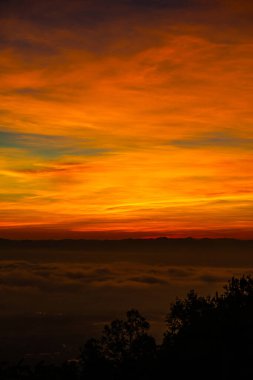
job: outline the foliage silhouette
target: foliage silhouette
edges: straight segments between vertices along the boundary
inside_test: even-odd
[[[166,319],[168,329],[165,334],[163,343],[160,349],[160,358],[164,361],[166,357],[173,357],[171,372],[182,378],[191,372],[196,379],[211,379],[215,378],[226,379],[242,379],[253,375],[253,365],[250,358],[253,353],[253,279],[249,276],[244,276],[238,279],[233,277],[224,288],[225,292],[219,296],[217,292],[215,297],[199,297],[194,290],[190,291],[185,299],[178,299],[171,307]]]
[[[0,380],[7,380],[71,380],[124,380],[129,379],[138,380],[165,379],[185,379],[189,378],[200,379],[249,379],[253,377],[253,278],[248,275],[240,278],[232,278],[224,288],[224,293],[206,297],[200,296],[192,289],[185,298],[178,299],[172,304],[166,317],[167,328],[161,345],[157,345],[154,338],[149,334],[150,325],[147,321],[137,310],[133,309],[128,311],[124,320],[117,319],[104,327],[102,334],[98,339],[89,339],[81,349],[79,360],[66,362],[61,365],[50,364],[42,362],[31,368],[22,361],[13,366],[0,362]]]
[[[83,370],[83,376],[96,379],[102,374],[104,379],[128,378],[128,372],[131,371],[131,378],[149,378],[156,355],[156,344],[154,338],[147,334],[150,326],[144,317],[143,318],[137,310],[133,309],[128,311],[126,320],[121,320],[117,319],[104,327],[102,336],[98,339],[91,339],[87,341],[81,352],[81,362]]]

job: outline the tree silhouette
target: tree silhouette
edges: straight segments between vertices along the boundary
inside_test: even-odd
[[[244,276],[238,279],[233,277],[224,288],[225,292],[219,296],[217,292],[215,297],[199,297],[194,290],[190,291],[185,299],[177,299],[171,307],[166,319],[168,329],[165,334],[163,344],[161,348],[161,361],[165,362],[168,357],[172,358],[173,367],[172,371],[180,377],[190,373],[194,374],[195,379],[202,378],[208,379],[219,378],[224,379],[245,378],[242,376],[252,374],[252,370],[253,366],[246,362],[253,353],[253,279],[249,276]]]
[[[84,347],[81,351],[81,359],[84,376],[89,376],[89,378],[98,378],[99,372],[103,371],[103,377],[107,379],[125,378],[130,370],[132,378],[140,377],[142,372],[146,372],[148,359],[150,364],[148,367],[150,368],[155,356],[156,348],[156,344],[154,338],[147,334],[150,326],[144,317],[136,310],[132,309],[127,312],[126,316],[126,320],[121,320],[117,319],[112,321],[110,325],[105,325],[102,335],[99,339],[92,339],[87,341]],[[97,367],[95,363],[99,364]]]
[[[150,326],[146,319],[135,309],[127,311],[125,319],[116,319],[109,324],[105,326],[100,337],[96,339],[92,338],[86,342],[80,353],[80,360],[66,362],[61,365],[50,363],[41,362],[32,367],[21,361],[11,366],[5,363],[0,363],[0,380],[7,380],[102,380],[122,380],[185,379],[189,378],[211,380],[215,379],[222,380],[244,380],[253,378],[253,279],[251,276],[233,277],[224,288],[224,293],[206,297],[200,296],[192,289],[184,298],[178,299],[171,305],[166,318],[167,327],[162,344],[158,346],[153,338],[149,333]]]

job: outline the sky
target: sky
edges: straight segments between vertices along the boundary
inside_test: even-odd
[[[61,238],[68,237],[109,238],[173,236],[253,238],[253,108],[253,4],[247,0],[108,0],[54,0],[50,1],[2,0],[0,6],[0,237],[17,238]]]

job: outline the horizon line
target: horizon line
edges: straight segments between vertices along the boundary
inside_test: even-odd
[[[17,242],[25,241],[30,242],[42,242],[47,241],[58,242],[71,241],[76,242],[74,241],[81,242],[113,242],[136,241],[161,241],[182,240],[180,241],[187,240],[199,241],[204,240],[210,240],[214,241],[221,240],[246,241],[253,241],[253,238],[249,238],[227,237],[194,237],[190,236],[184,237],[171,237],[162,236],[158,237],[148,237],[144,238],[140,237],[116,238],[25,238],[21,239],[17,238],[10,238],[0,237],[0,242],[4,241]]]

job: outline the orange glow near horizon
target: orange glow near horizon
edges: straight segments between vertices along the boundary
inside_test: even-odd
[[[58,18],[54,13],[59,1],[35,4],[27,17],[6,8],[1,20],[0,127],[0,237],[32,236],[47,237],[83,236],[102,237],[196,236],[253,238],[253,108],[253,42],[250,18],[253,8],[249,3],[196,1],[200,5],[194,8],[170,6],[159,8],[145,7],[142,1],[135,9],[131,1],[122,2],[122,6],[111,0],[112,11],[106,11],[102,2],[64,2]],[[93,19],[80,22],[78,15],[81,11]]]

